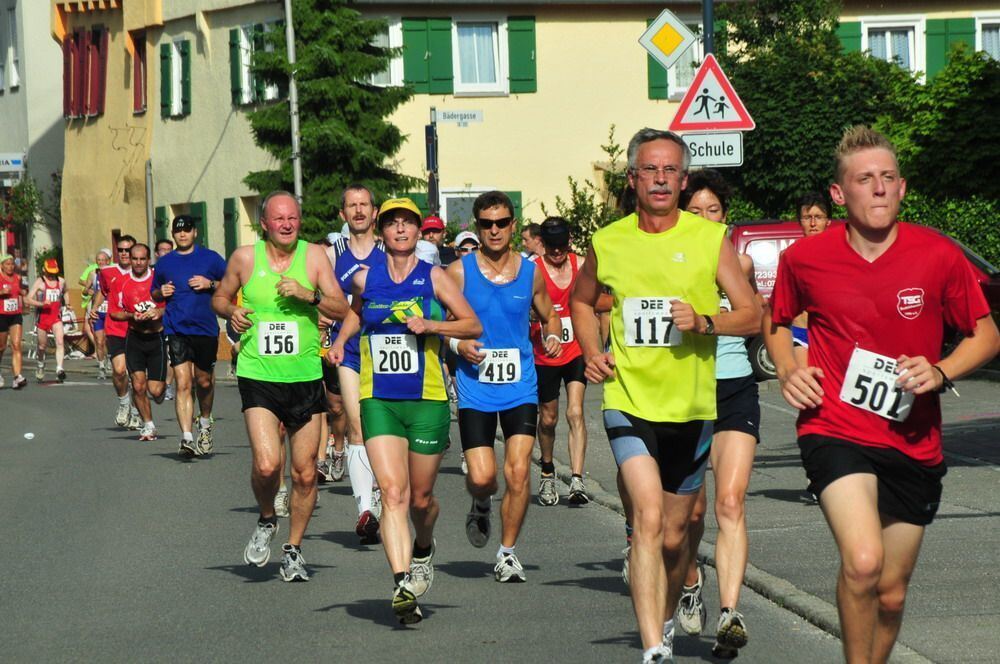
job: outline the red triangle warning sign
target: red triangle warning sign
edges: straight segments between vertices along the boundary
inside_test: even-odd
[[[713,55],[708,53],[697,72],[668,128],[672,131],[720,131],[751,130],[755,129],[755,123]]]

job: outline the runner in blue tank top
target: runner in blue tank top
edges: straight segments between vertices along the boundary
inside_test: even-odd
[[[497,190],[480,195],[472,206],[482,244],[479,252],[454,263],[448,268],[483,325],[483,334],[478,340],[448,341],[458,358],[459,425],[462,444],[468,467],[467,486],[474,500],[466,521],[466,533],[473,546],[484,547],[490,536],[490,499],[497,490],[496,461],[493,447],[498,419],[505,439],[505,475],[507,482],[503,503],[502,539],[493,573],[498,582],[525,581],[524,570],[513,550],[529,504],[529,469],[537,422],[537,383],[529,334],[529,310],[533,308],[545,331],[545,350],[553,358],[562,353],[560,341],[561,323],[555,312],[543,278],[532,262],[523,259],[509,246],[514,229],[514,207],[508,196]]]

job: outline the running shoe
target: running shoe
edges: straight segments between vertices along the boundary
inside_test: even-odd
[[[305,561],[299,548],[287,543],[282,546],[283,553],[279,572],[282,579],[286,582],[300,581],[305,582],[309,581],[309,575],[305,565]]]
[[[558,504],[560,498],[555,486],[555,476],[542,474],[540,477],[538,496],[538,503],[544,506],[553,506]]]
[[[198,455],[198,444],[192,439],[184,438],[183,435],[179,446],[178,453],[181,457],[188,458],[192,458]]]
[[[280,489],[276,495],[274,503],[274,509],[276,516],[285,518],[289,516],[289,503],[290,501],[288,489]]]
[[[107,373],[103,364],[104,363],[98,363],[97,368],[97,380],[107,380]]]
[[[36,369],[35,376],[36,380],[40,382],[44,380],[45,374],[44,365],[39,364]]]
[[[176,387],[172,384],[168,384],[165,389],[163,400],[168,401],[173,401],[176,395]]]
[[[622,578],[624,583],[628,588],[630,583],[629,578],[630,556],[631,542],[623,550],[623,557]]]
[[[713,656],[728,659],[735,658],[738,654],[738,650],[746,645],[748,641],[748,634],[742,614],[732,609],[724,609],[720,615],[718,623],[716,641],[712,651]]]
[[[524,582],[526,579],[523,568],[515,553],[498,554],[496,564],[494,568],[494,576],[496,581],[502,583],[517,583]]]
[[[670,650],[661,645],[657,651],[650,655],[643,658],[643,664],[673,664],[675,661]]]
[[[585,485],[582,478],[574,476],[571,480],[569,490],[569,495],[568,499],[570,504],[576,506],[582,506],[590,503],[590,498],[586,491]]]
[[[466,532],[468,540],[474,547],[481,548],[485,547],[489,540],[491,531],[490,517],[491,513],[490,507],[487,507],[485,511],[480,509],[475,498],[473,499],[472,505],[466,519]]]
[[[60,384],[64,382],[66,378],[66,372],[62,367],[58,367],[56,373],[57,380]]]
[[[196,454],[200,456],[202,455],[209,454],[213,448],[213,434],[212,436],[213,426],[211,420],[209,424],[206,428],[199,425],[199,431],[196,443]]]
[[[430,554],[425,557],[413,557],[411,561],[409,576],[410,581],[409,586],[417,598],[421,597],[430,589],[433,582],[434,574],[434,568],[432,562],[433,557],[436,550],[436,541],[433,541]]]
[[[707,620],[707,611],[703,601],[702,594],[704,583],[704,572],[700,563],[697,567],[698,576],[696,584],[692,586],[683,586],[677,610],[677,618],[682,629],[687,633],[693,635],[701,635]]]
[[[461,466],[461,470],[463,475],[468,475],[468,467],[464,452],[464,451],[460,453]]]
[[[356,534],[360,537],[363,544],[377,544],[379,540],[379,519],[369,510],[365,510],[359,517],[355,529]]]
[[[411,581],[408,574],[394,589],[392,599],[392,609],[400,623],[405,625],[414,624],[421,621],[423,616],[416,599],[416,595],[411,588]]]
[[[333,480],[332,463],[329,459],[316,460],[317,476],[317,480],[318,484],[325,484]]]
[[[17,390],[21,389],[27,385],[28,381],[24,376],[19,374],[20,375],[15,376],[12,382],[12,389]]]
[[[335,451],[335,439],[334,434],[330,433],[327,438],[325,456],[328,459],[332,457]]]
[[[140,429],[139,440],[142,441],[153,441],[157,440],[157,431],[152,422],[145,422]]]
[[[116,410],[115,418],[115,422],[119,427],[128,428],[130,413],[130,405],[126,402],[124,403],[119,403]]]
[[[340,452],[334,451],[332,455],[332,464],[331,469],[333,481],[338,482],[344,479],[345,472],[345,458],[346,454],[342,451]]]
[[[270,544],[272,539],[278,530],[278,523],[264,523],[258,522],[252,535],[244,551],[244,560],[246,564],[262,567],[268,562],[271,553],[270,548]]]
[[[375,486],[372,490],[372,494],[371,511],[377,519],[381,519],[382,513],[381,491],[379,487]]]
[[[3,388],[5,385],[5,381],[2,375],[0,375],[0,388]]]
[[[140,430],[143,424],[140,416],[138,411],[134,407],[131,411],[127,426],[128,429],[133,430]]]

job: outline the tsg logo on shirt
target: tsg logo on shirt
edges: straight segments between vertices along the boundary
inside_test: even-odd
[[[897,310],[902,317],[908,320],[912,320],[918,317],[922,311],[924,304],[924,290],[920,288],[907,288],[900,290],[897,294]]]

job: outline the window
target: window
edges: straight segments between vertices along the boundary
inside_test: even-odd
[[[264,35],[277,28],[278,23],[268,23],[241,26],[230,31],[230,50],[231,92],[233,105],[244,106],[263,101],[270,101],[280,98],[281,92],[278,85],[265,83],[261,77],[255,75],[252,68],[254,51],[274,52],[274,46],[265,39]]]
[[[0,79],[6,79],[5,82],[11,89],[16,88],[20,85],[19,69],[18,37],[17,32],[16,5],[7,9],[7,19],[8,35],[6,53],[0,52],[0,54],[7,65],[6,77],[0,71]],[[4,85],[4,81],[0,80],[0,90]]]
[[[146,34],[144,30],[130,33],[133,54],[132,65],[133,113],[144,113],[147,107],[147,83],[148,79],[146,45]]]
[[[104,112],[109,35],[107,29],[98,25],[90,30],[90,39],[86,51],[87,100],[85,110],[88,117],[98,116]]]
[[[171,101],[170,114],[173,116],[180,116],[183,112],[183,103],[182,99],[183,95],[182,85],[183,67],[183,57],[181,51],[181,47],[182,41],[176,41],[172,43],[170,76],[171,86]]]
[[[372,85],[385,87],[392,86],[401,86],[403,82],[403,60],[401,54],[391,58],[387,68],[381,72],[372,75],[369,80]],[[391,19],[383,32],[376,36],[372,43],[376,47],[397,49],[402,47],[403,43],[402,25],[400,19]]]
[[[160,98],[161,116],[164,118],[185,116],[191,113],[191,75],[190,40],[176,40],[172,42],[161,43],[160,48],[161,69],[160,74],[161,79]]]
[[[703,39],[701,35],[701,25],[697,23],[686,23],[687,27],[695,34],[700,36],[697,40],[689,49],[667,72],[669,96],[671,100],[681,100],[695,77],[694,76],[704,57]]]
[[[1000,60],[1000,16],[990,16],[986,17],[977,18],[976,41],[975,47],[977,51],[985,51],[989,56],[995,60]]]
[[[77,29],[63,40],[63,117],[73,118],[98,116],[104,113],[109,36],[108,30],[100,25],[89,29]]]
[[[881,17],[876,20],[862,20],[862,50],[868,50],[871,56],[883,60],[896,63],[910,71],[926,71],[924,52],[925,20],[921,17]]]
[[[464,94],[508,94],[507,68],[508,56],[506,19],[499,20],[485,20],[455,21],[452,28],[454,80],[454,91],[457,95]]]
[[[476,232],[472,211],[474,201],[480,194],[498,189],[494,187],[471,187],[462,189],[443,189],[440,194],[440,213],[446,223],[457,226],[461,229]],[[509,196],[514,207],[514,216],[520,220],[521,215],[521,191],[508,191],[504,192]]]

